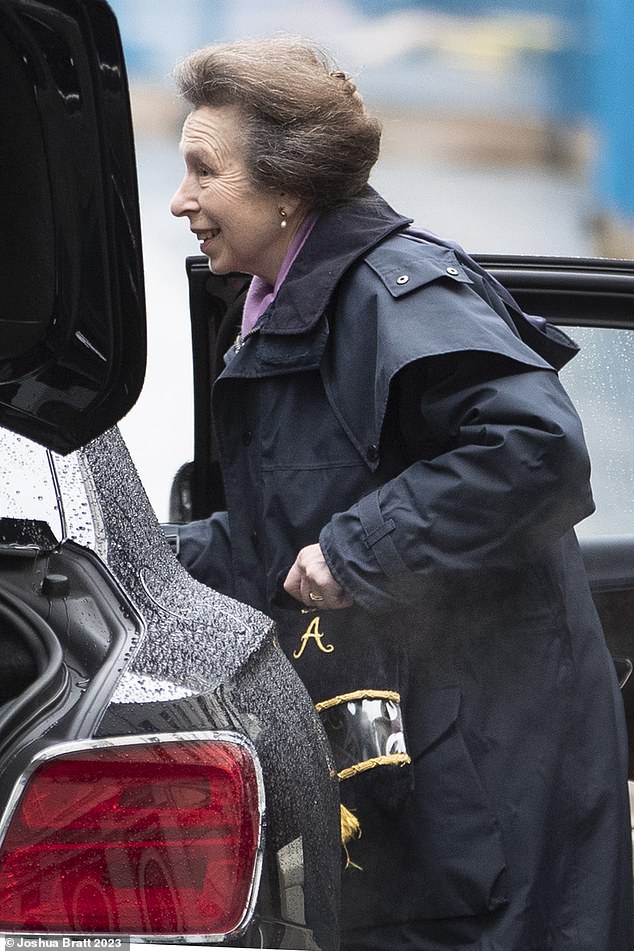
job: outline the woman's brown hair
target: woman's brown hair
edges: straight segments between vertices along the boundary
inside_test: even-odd
[[[367,114],[354,82],[335,66],[324,51],[297,38],[273,38],[212,45],[192,53],[175,69],[175,79],[181,95],[192,107],[234,105],[241,109],[246,119],[246,161],[253,183],[260,187],[293,193],[315,208],[336,206],[358,195],[367,184],[370,172],[378,157],[381,131],[378,121]]]

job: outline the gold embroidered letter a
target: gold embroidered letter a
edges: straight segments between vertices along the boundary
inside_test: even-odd
[[[323,640],[324,635],[319,629],[319,623],[320,619],[318,615],[311,620],[307,629],[301,638],[301,646],[293,653],[293,657],[297,659],[301,657],[305,650],[309,640],[314,640],[319,650],[325,653],[331,653],[334,649],[334,645],[330,644],[324,645]]]

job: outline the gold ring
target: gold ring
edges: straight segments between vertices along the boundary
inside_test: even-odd
[[[309,592],[309,599],[314,602],[320,602],[324,600],[323,596],[314,594],[313,592]]]

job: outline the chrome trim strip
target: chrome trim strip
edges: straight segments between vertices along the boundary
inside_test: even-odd
[[[223,742],[242,747],[249,753],[254,764],[258,794],[259,820],[258,840],[251,884],[246,904],[240,921],[232,931],[218,934],[198,934],[194,935],[168,934],[130,935],[108,931],[108,936],[124,938],[136,943],[197,944],[209,943],[222,944],[241,936],[251,921],[257,900],[264,856],[264,836],[266,812],[264,783],[260,761],[254,744],[243,734],[227,730],[212,731],[196,731],[177,733],[161,733],[130,735],[58,743],[36,753],[15,784],[0,820],[0,849],[3,844],[11,820],[28,781],[39,766],[64,754],[95,749],[145,744],[159,745],[172,742],[207,741]],[[46,932],[6,931],[5,935],[46,935]],[[83,937],[99,936],[103,938],[103,933],[81,931]]]

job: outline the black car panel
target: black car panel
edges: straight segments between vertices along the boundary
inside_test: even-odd
[[[0,187],[3,197],[0,326],[0,424],[61,453],[74,450],[117,422],[135,403],[143,382],[145,366],[145,313],[137,187],[126,74],[115,18],[102,0],[87,4],[74,0],[0,0],[0,103],[4,128],[0,143]]]

